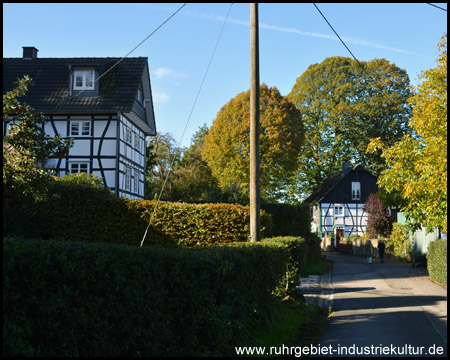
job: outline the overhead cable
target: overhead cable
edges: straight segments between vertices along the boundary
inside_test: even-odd
[[[332,30],[351,55],[355,60],[364,72],[369,78],[371,80],[375,82],[374,78],[367,72],[364,66],[354,55],[339,35],[324,15],[320,10],[314,2],[313,4]],[[380,87],[380,91],[386,96],[388,95]]]
[[[429,3],[427,3],[427,4],[442,10],[447,12],[447,9],[445,9],[436,5]]]
[[[181,144],[195,107],[205,80],[211,64],[215,53],[222,35],[223,31],[231,10],[233,4],[232,2],[229,9],[226,17],[220,32],[213,51],[208,64],[202,80],[190,113],[188,117],[187,121],[180,139],[179,144]],[[155,206],[149,222],[142,239],[140,246],[142,247],[149,229],[151,225],[163,192],[169,176],[171,172],[174,161],[176,157],[175,153],[169,165],[169,170],[166,176]]]
[[[185,3],[179,8],[170,16],[162,23],[151,33],[143,40],[136,46],[124,56],[116,63],[109,68],[109,69],[96,79],[94,81],[92,84],[93,85],[120,63],[134,51],[140,46],[154,34],[173,17],[185,6],[188,4],[186,3]],[[79,96],[82,93],[88,88],[86,87],[76,94],[75,96]]]

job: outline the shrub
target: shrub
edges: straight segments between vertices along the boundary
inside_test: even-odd
[[[155,232],[162,234],[178,245],[189,246],[208,246],[223,243],[248,241],[250,230],[250,210],[248,206],[228,204],[194,204],[170,202],[160,202],[152,222],[152,227]],[[147,223],[153,213],[156,200],[127,200],[128,205],[135,213],[141,214]],[[272,220],[270,215],[261,210],[261,231],[263,237],[269,237],[272,225]]]
[[[276,237],[281,236],[307,236],[311,231],[311,223],[309,206],[305,204],[298,205],[271,203],[264,204],[261,204],[261,208],[272,216],[273,223],[272,236]]]
[[[427,260],[427,268],[431,279],[447,287],[447,239],[441,239],[431,242],[428,247]]]
[[[411,246],[409,238],[408,238],[406,230],[404,226],[398,223],[394,222],[393,225],[393,229],[391,234],[386,243],[386,250],[399,257],[409,257],[411,253]]]
[[[4,235],[47,239],[113,243],[135,245],[140,244],[149,220],[157,201],[131,200],[117,197],[107,189],[97,186],[93,186],[85,179],[76,177],[75,182],[64,180],[53,181],[48,187],[47,200],[36,202],[30,198],[28,202],[19,191],[4,192],[4,206],[3,225]],[[165,246],[204,246],[217,244],[223,242],[247,241],[249,233],[249,207],[229,204],[193,204],[160,202],[144,245],[154,244]],[[262,210],[261,215],[262,233],[263,237],[269,237],[272,224],[271,216]]]
[[[239,346],[252,329],[265,326],[273,315],[275,297],[271,296],[285,274],[288,259],[286,246],[278,246],[269,241],[254,245],[243,245],[197,248],[158,248],[96,243],[9,239],[3,239],[3,356],[147,356],[234,356],[234,346]]]
[[[382,200],[377,198],[374,194],[370,194],[365,203],[364,208],[368,213],[367,231],[372,238],[375,238],[379,235],[388,236],[391,231],[391,218],[389,214],[388,210],[385,206]]]
[[[344,241],[354,241],[363,237],[361,235],[353,234],[355,235],[351,235],[345,238],[344,237]]]

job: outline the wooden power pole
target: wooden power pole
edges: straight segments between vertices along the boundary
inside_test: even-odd
[[[256,242],[261,240],[260,209],[260,182],[259,159],[259,129],[260,125],[259,110],[260,99],[259,70],[259,38],[258,3],[250,3],[250,36],[251,44],[250,48],[251,52],[251,76],[250,99],[250,242]]]

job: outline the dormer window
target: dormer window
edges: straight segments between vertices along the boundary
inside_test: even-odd
[[[86,69],[88,70],[74,70],[74,74],[73,89],[76,90],[94,90],[95,70],[91,69]]]
[[[142,87],[140,84],[139,86],[136,98],[137,98],[138,102],[143,105],[144,105],[144,99],[143,94]]]
[[[360,182],[352,182],[352,200],[360,200],[361,198],[361,193]]]

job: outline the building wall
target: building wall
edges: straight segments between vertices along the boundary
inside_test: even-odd
[[[128,119],[124,116],[120,114],[118,127],[119,135],[118,158],[117,157],[118,167],[118,195],[133,198],[144,198],[144,181],[145,163],[146,141],[145,134]]]
[[[45,167],[53,170],[56,176],[63,176],[70,173],[74,166],[82,166],[87,172],[103,178],[105,185],[119,197],[138,198],[144,198],[144,183],[145,163],[146,141],[145,134],[127,118],[121,114],[114,113],[101,115],[47,115],[44,127],[45,133],[52,137],[58,135],[64,138],[72,137],[74,141],[73,146],[63,158],[55,158],[47,160]],[[80,126],[77,137],[72,134],[71,127],[74,122],[81,126],[89,124],[89,134],[82,134]],[[4,122],[4,134],[7,133],[8,124]]]
[[[60,135],[63,137],[71,137],[75,140],[73,146],[63,159],[50,159],[45,166],[54,169],[57,176],[63,176],[71,173],[72,164],[76,163],[81,164],[87,164],[88,172],[103,178],[106,186],[113,191],[115,191],[116,183],[116,174],[117,142],[117,114],[107,114],[103,115],[48,115],[44,130],[50,136]],[[78,136],[71,134],[71,124],[74,122],[85,123],[89,122],[90,128],[89,135],[85,135],[79,134]]]
[[[377,183],[377,178],[369,173],[365,171],[351,171],[333,190],[321,200],[325,203],[360,203],[364,204],[370,194],[374,194],[379,191]],[[361,185],[361,195],[359,200],[352,200],[352,182],[359,182]]]
[[[362,235],[366,232],[367,226],[368,214],[363,210],[364,204],[352,203],[320,203],[320,213],[318,210],[317,205],[313,207],[312,214],[313,214],[312,229],[313,232],[317,232],[319,236],[324,237],[331,233],[335,234],[336,229],[344,229],[344,237],[355,234]],[[321,228],[319,232],[319,227]]]

